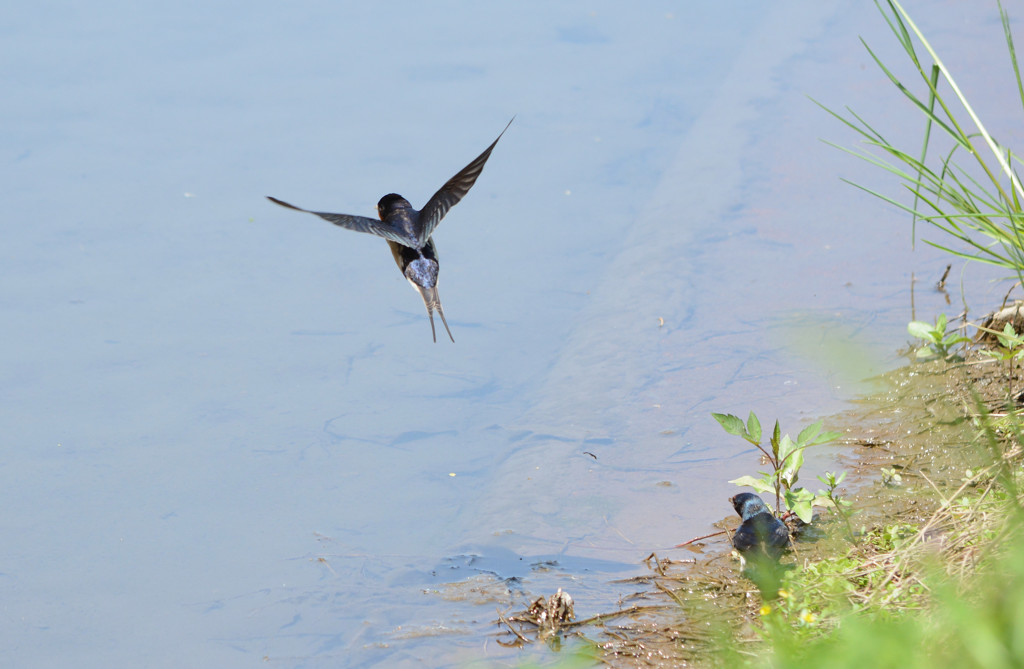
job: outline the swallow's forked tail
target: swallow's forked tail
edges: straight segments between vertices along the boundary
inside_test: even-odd
[[[440,317],[448,334],[450,339],[454,344],[454,339],[447,324],[438,294],[436,286],[428,287],[423,287],[414,283],[412,284],[417,290],[421,296],[427,309],[432,331],[433,340],[436,344],[436,333],[433,313],[435,309]]]

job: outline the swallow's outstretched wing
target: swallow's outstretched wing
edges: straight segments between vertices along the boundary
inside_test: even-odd
[[[343,228],[359,232],[369,233],[406,246],[413,247],[417,244],[416,240],[410,238],[400,230],[393,227],[383,221],[361,216],[320,212],[303,209],[267,195],[267,199],[281,206],[298,211],[313,214]]]
[[[492,151],[513,120],[513,118],[494,142],[481,154],[447,182],[433,195],[420,212],[418,236],[419,245],[424,245],[450,208],[459,202],[469,191],[481,173]]]

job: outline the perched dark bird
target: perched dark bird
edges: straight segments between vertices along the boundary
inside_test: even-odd
[[[740,493],[729,499],[743,521],[735,533],[732,542],[734,547],[743,554],[749,553],[762,554],[777,559],[789,543],[790,535],[787,526],[771,512],[759,496],[751,493]]]
[[[511,122],[488,148],[442,186],[428,201],[421,210],[415,210],[407,199],[394,193],[383,196],[377,204],[379,221],[366,217],[306,210],[269,196],[269,200],[281,206],[315,215],[346,229],[374,234],[385,239],[400,270],[421,296],[427,309],[435,344],[437,339],[432,312],[436,309],[452,341],[454,340],[448,327],[437,291],[439,264],[436,248],[432,234],[449,209],[460,201],[469,191],[479,176],[492,151]]]

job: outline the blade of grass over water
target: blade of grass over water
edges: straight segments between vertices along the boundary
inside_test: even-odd
[[[889,0],[891,6],[895,7],[912,30],[933,59],[982,136],[995,156],[1005,174],[1010,180],[1019,196],[1024,196],[1024,189],[1016,175],[1010,168],[1001,151],[978,117],[967,99],[960,90],[953,77],[923,34],[897,0]],[[1018,88],[1022,88],[1019,76],[1019,70],[1011,39],[1009,43],[1011,56],[1017,76]],[[971,145],[971,149],[987,172],[987,166]],[[993,177],[993,183],[999,188],[999,182]],[[1008,24],[1004,23],[1004,28],[1008,33]],[[1003,11],[1000,3],[1000,10],[1002,15]],[[935,92],[934,88],[930,89]]]
[[[960,243],[952,245],[925,239],[930,245],[957,256],[1007,268],[1024,281],[1024,213],[1020,204],[1024,199],[1024,186],[1010,165],[1021,158],[1008,148],[1000,146],[982,122],[929,41],[897,0],[876,1],[876,5],[916,71],[927,94],[918,94],[862,40],[864,47],[883,73],[924,118],[923,142],[915,156],[891,143],[880,130],[847,106],[843,114],[816,103],[862,137],[863,147],[851,149],[827,142],[896,176],[911,193],[912,201],[908,204],[859,184],[853,185],[911,214],[915,241],[917,221],[924,221]],[[1024,90],[1007,13],[999,4],[1000,14],[1020,100],[1024,107]],[[948,151],[933,161],[931,148],[936,140],[934,129],[953,144]],[[969,117],[968,130],[950,107],[955,98]],[[979,136],[990,151],[979,150]],[[960,162],[964,151],[969,155],[966,166]],[[942,93],[943,80],[953,94]],[[932,60],[931,64],[921,61],[924,55]],[[923,48],[919,54],[915,41]]]
[[[1018,87],[1018,92],[1022,105],[1024,109],[1024,84],[1022,84],[1020,71],[1016,55],[1014,43],[1008,14],[1000,4],[1000,16],[1008,48]]]

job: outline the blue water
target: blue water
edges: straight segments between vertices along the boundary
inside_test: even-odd
[[[804,96],[875,111],[899,137],[918,128],[856,40],[861,33],[891,56],[891,40],[875,10],[836,3],[617,3],[390,3],[185,3],[28,4],[7,8],[0,32],[0,164],[4,167],[0,265],[0,426],[4,441],[0,472],[0,646],[5,666],[429,666],[517,657],[493,643],[495,612],[564,586],[582,617],[614,608],[633,588],[611,581],[642,572],[642,557],[700,533],[728,514],[729,479],[757,468],[756,456],[709,420],[711,410],[779,417],[788,432],[844,406],[870,374],[897,365],[908,319],[961,309],[930,289],[947,260],[921,244],[912,252],[906,217],[840,182],[838,176],[885,183],[879,174],[817,140],[854,140]],[[417,206],[489,144],[514,114],[515,119],[471,192],[434,234],[442,262],[440,293],[455,340],[432,342],[423,304],[396,269],[384,242],[267,203],[268,194],[308,208],[373,216],[380,195],[398,191]],[[950,2],[921,21],[969,72],[1002,55],[994,7],[970,14]],[[981,311],[1003,297],[980,269],[968,268],[968,302]],[[982,86],[979,103],[996,113],[1005,103]]]

